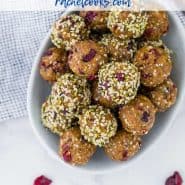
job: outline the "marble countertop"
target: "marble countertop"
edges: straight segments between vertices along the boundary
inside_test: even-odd
[[[34,134],[31,128],[27,117],[15,120],[7,121],[0,124],[0,184],[5,185],[33,185],[34,178],[43,174],[47,176],[53,180],[52,185],[124,185],[122,184],[131,185],[164,185],[165,179],[177,169],[185,179],[185,142],[185,108],[181,108],[181,110],[178,114],[171,128],[165,136],[161,138],[160,142],[146,153],[144,157],[140,158],[133,166],[119,172],[105,175],[95,175],[75,174],[67,168],[65,168],[59,164],[49,156],[40,144]]]

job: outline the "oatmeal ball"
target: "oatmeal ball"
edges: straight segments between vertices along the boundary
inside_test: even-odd
[[[51,99],[52,103],[56,106],[60,106],[60,108],[67,116],[67,114],[71,114],[74,117],[78,115],[81,111],[81,109],[89,105],[91,101],[91,95],[89,87],[86,79],[79,77],[73,74],[65,73],[67,74],[62,75],[53,86],[52,88],[51,95]]]
[[[83,76],[89,78],[96,75],[100,67],[107,62],[108,58],[104,48],[102,47],[98,44],[91,40],[84,40],[86,41],[81,41],[75,44],[68,58],[68,61],[70,69],[77,75],[79,76]]]
[[[110,138],[116,134],[117,126],[117,122],[115,118],[109,109],[103,108],[102,106],[98,106],[94,105],[95,106],[90,106],[86,109],[84,109],[82,115],[79,116],[79,123],[82,135],[83,135],[86,140],[97,146],[103,147],[107,142],[108,143]]]
[[[59,48],[66,48],[66,50],[70,50],[73,45],[78,41],[83,40],[88,37],[89,33],[89,30],[88,30],[84,20],[83,18],[75,14],[70,14],[72,15],[63,16],[57,21],[55,23],[52,28],[51,36],[51,40],[54,45]]]
[[[40,66],[40,73],[43,79],[48,81],[53,82],[57,80],[60,76],[68,71],[67,59],[67,55],[65,50],[52,47],[51,49],[50,47],[41,59]]]
[[[41,110],[41,114],[42,124],[52,132],[56,134],[61,135],[63,134],[65,130],[69,129],[72,125],[73,119],[74,119],[74,115],[68,112],[65,112],[62,108],[61,106],[57,106],[53,105],[51,101],[51,97],[49,97],[47,101],[43,103]]]
[[[81,11],[80,14],[80,16],[84,18],[86,23],[92,30],[105,31],[107,28],[107,20],[109,13],[108,11]]]
[[[106,47],[107,50],[110,58],[111,58],[112,61],[129,60],[133,58],[135,51],[136,53],[137,47],[136,42],[133,40],[123,40],[115,37],[111,34],[104,34],[103,37],[99,43]]]
[[[141,12],[117,11],[113,11],[109,13],[108,21],[107,23],[108,27],[111,31],[115,37],[118,37],[122,39],[127,39],[138,38],[142,36],[145,30],[147,23],[148,17],[146,13],[147,12]]]
[[[149,40],[157,40],[163,35],[168,32],[169,26],[169,22],[167,12],[161,11],[152,11],[148,12],[148,21],[145,32],[144,33],[144,37]]]
[[[146,97],[142,95],[140,95],[138,96],[128,104],[122,107],[119,112],[119,117],[122,123],[123,128],[134,135],[144,135],[148,133],[150,131],[154,124],[155,120],[156,109],[155,108],[151,101]]]
[[[96,146],[91,144],[84,140],[85,139],[81,136],[80,129],[77,127],[73,127],[65,132],[61,137],[60,139],[59,154],[63,160],[74,165],[83,165],[87,163],[96,151]]]
[[[151,91],[150,90],[149,96],[151,100],[158,110],[158,111],[163,112],[167,110],[169,108],[176,102],[177,92],[177,88],[175,84],[173,83],[171,79],[167,79],[167,80],[158,86],[156,87]]]
[[[144,86],[153,87],[154,87],[164,82],[170,74],[172,69],[172,62],[169,53],[164,49],[149,45],[151,46],[145,46],[137,51],[135,57],[133,64],[135,64],[138,68],[141,73],[141,82]]]
[[[140,84],[140,73],[139,73],[137,68],[132,64],[128,62],[113,62],[115,63],[110,63],[103,66],[102,67],[99,71],[98,75],[99,79],[98,83],[98,87],[97,91],[100,96],[106,99],[106,101],[110,101],[112,105],[121,105],[126,104],[133,99],[134,99],[137,93],[138,88]]]
[[[129,159],[135,155],[139,151],[141,144],[141,138],[138,136],[130,134],[123,130],[119,130],[115,136],[111,138],[109,143],[105,145],[105,149],[104,147],[105,152],[110,159],[118,161],[125,161]]]

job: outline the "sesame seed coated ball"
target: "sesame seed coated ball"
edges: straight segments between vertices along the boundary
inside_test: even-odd
[[[134,135],[144,135],[148,133],[150,131],[154,124],[155,120],[156,108],[148,98],[142,95],[138,95],[137,97],[128,104],[122,107],[119,112],[119,117],[122,123],[123,128],[128,132],[132,133]]]
[[[105,31],[107,28],[107,20],[109,13],[108,11],[82,11],[80,12],[80,16],[82,16],[85,20],[86,24],[93,30],[100,31]]]
[[[51,97],[49,97],[47,101],[43,103],[41,111],[41,117],[43,125],[47,128],[52,132],[59,135],[62,135],[64,131],[71,127],[72,125],[73,118],[74,118],[73,114],[69,113],[65,113],[61,107],[62,106],[57,106],[52,104],[51,101]]]
[[[123,40],[115,37],[111,34],[104,34],[103,37],[99,43],[103,45],[107,48],[109,56],[110,56],[110,60],[112,61],[129,60],[133,58],[134,54],[135,53],[137,49],[137,45],[135,41],[133,40]]]
[[[115,136],[111,138],[109,143],[105,145],[105,149],[104,147],[105,152],[110,159],[118,161],[125,161],[129,159],[135,155],[139,150],[141,146],[141,138],[138,136],[133,135],[123,130],[119,130]]]
[[[177,92],[177,88],[176,86],[171,79],[167,79],[167,80],[158,86],[153,89],[149,92],[149,96],[151,100],[156,107],[159,112],[163,112],[167,110],[169,108],[176,102]]]
[[[80,41],[75,44],[72,50],[69,55],[68,60],[69,66],[72,71],[77,75],[82,76],[89,78],[93,78],[97,73],[100,67],[107,62],[108,59],[107,54],[104,48],[105,47],[103,47],[97,43],[91,40],[87,40],[83,41]]]
[[[169,22],[167,12],[161,11],[152,11],[148,12],[148,21],[145,32],[144,33],[144,37],[148,40],[157,40],[163,35],[167,33],[169,28]]]
[[[141,83],[145,86],[150,87],[154,87],[162,83],[167,79],[171,72],[172,67],[172,63],[170,55],[166,50],[160,47],[157,47],[149,45],[150,46],[145,46],[137,51],[134,59],[133,64],[136,65],[141,73]]]
[[[87,83],[87,80],[77,76],[73,74],[65,73],[67,74],[62,75],[53,86],[52,88],[51,95],[51,100],[54,105],[59,106],[60,106],[63,111],[67,114],[69,113],[73,115],[74,117],[78,115],[80,113],[81,109],[89,105],[91,100],[91,95],[89,87]]]
[[[55,23],[52,28],[51,35],[51,40],[54,45],[59,48],[66,48],[66,50],[70,50],[73,45],[78,41],[83,40],[88,37],[89,33],[89,30],[88,30],[83,18],[75,14],[71,14],[72,15],[63,16],[57,21]]]
[[[57,80],[61,75],[68,71],[67,58],[67,54],[65,50],[53,47],[51,48],[50,48],[45,52],[43,57],[41,58],[40,65],[40,73],[43,79],[49,81],[49,82],[53,82]]]
[[[84,109],[82,115],[79,116],[79,122],[81,133],[87,141],[88,141],[97,146],[103,147],[106,143],[108,143],[110,138],[116,134],[117,128],[117,121],[109,109],[103,108],[102,106],[98,106],[94,105],[95,106],[89,106],[89,108]]]
[[[139,73],[137,68],[132,64],[128,62],[113,62],[115,63],[110,63],[105,65],[100,68],[98,75],[99,79],[98,84],[98,93],[103,97],[110,101],[115,105],[121,105],[126,104],[133,99],[134,99],[137,93],[138,88],[140,84],[140,73]]]
[[[77,127],[73,127],[68,130],[62,135],[60,139],[59,154],[64,161],[72,164],[73,165],[83,165],[87,163],[95,152],[96,150],[96,146],[85,141],[80,132],[80,129]]]
[[[147,12],[138,12],[120,11],[113,11],[109,13],[108,21],[107,23],[108,27],[111,31],[115,37],[118,37],[122,39],[128,39],[137,38],[142,36],[145,30],[147,23],[148,17],[146,13]]]

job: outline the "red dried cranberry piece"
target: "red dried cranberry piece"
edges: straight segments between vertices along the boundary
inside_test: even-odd
[[[70,151],[66,150],[67,151],[64,151],[62,155],[63,155],[63,157],[64,161],[69,162],[71,162],[72,158]]]
[[[150,37],[151,35],[152,37],[153,28],[149,28],[145,30],[145,35]]]
[[[177,172],[174,172],[174,174],[172,176],[168,177],[165,183],[165,185],[182,185],[183,181],[181,175],[180,176],[179,172],[175,171]]]
[[[150,114],[146,111],[144,111],[142,116],[141,119],[143,122],[148,122],[149,120]]]
[[[34,184],[32,185],[49,185],[53,182],[52,181],[43,175],[38,177],[34,180]]]
[[[149,55],[145,53],[144,52],[143,59],[143,60],[147,60],[149,57]]]
[[[122,155],[123,158],[121,159],[124,161],[128,159],[128,151],[124,151]]]
[[[93,11],[88,11],[86,14],[85,19],[86,23],[91,23],[93,20],[97,15],[97,13]]]
[[[96,76],[94,75],[90,75],[88,78],[89,81],[92,81],[96,79]]]
[[[116,76],[117,80],[120,81],[124,81],[125,77],[126,76],[122,73],[117,73]]]
[[[84,62],[88,62],[95,57],[96,53],[97,53],[94,49],[90,49],[90,51],[87,55],[83,56],[83,60]]]

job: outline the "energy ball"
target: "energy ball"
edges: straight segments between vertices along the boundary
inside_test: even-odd
[[[119,117],[122,123],[123,128],[128,132],[132,133],[134,135],[144,135],[148,133],[151,129],[153,126],[155,121],[155,117],[156,111],[155,107],[150,100],[146,97],[142,95],[140,95],[138,96],[128,104],[122,107],[119,112]]]
[[[170,55],[166,50],[159,47],[157,47],[149,45],[150,46],[145,46],[137,51],[134,59],[133,64],[136,65],[141,73],[141,84],[145,85],[143,86],[154,87],[162,83],[167,79],[171,72],[172,68],[172,63]]]
[[[74,116],[72,117],[78,116],[78,115],[84,107],[88,106],[91,102],[91,93],[86,79],[79,77],[73,74],[65,73],[67,74],[62,75],[53,86],[52,88],[51,95],[51,99],[52,103],[56,106],[60,106],[60,108],[66,115],[70,114]]]
[[[122,39],[129,39],[138,38],[142,36],[145,30],[147,23],[148,17],[146,12],[140,12],[122,11],[113,11],[109,13],[108,21],[107,23],[108,27],[111,31],[115,37],[118,37]]]
[[[156,107],[159,112],[163,112],[167,110],[169,108],[176,102],[177,92],[177,88],[175,84],[173,83],[171,79],[167,79],[167,80],[158,86],[153,89],[153,90],[149,92],[149,96],[151,100]]]
[[[167,33],[169,28],[169,22],[167,12],[161,11],[152,11],[148,12],[148,21],[145,32],[144,33],[144,37],[148,40],[157,40],[163,35]]]
[[[51,82],[53,82],[57,80],[60,76],[68,71],[67,58],[67,54],[65,50],[52,47],[51,49],[50,47],[41,59],[40,66],[40,74],[44,80]]]
[[[119,130],[116,135],[109,140],[111,141],[107,144],[106,144],[104,148],[105,152],[110,159],[118,161],[125,161],[129,159],[135,155],[139,150],[141,146],[141,138],[138,136],[130,134],[123,130]]]
[[[63,16],[57,21],[55,23],[52,28],[51,35],[51,40],[54,45],[59,48],[65,48],[66,50],[70,50],[73,45],[78,41],[83,40],[87,38],[89,34],[89,31],[87,27],[83,18],[75,14],[70,14],[72,15]]]
[[[105,31],[107,28],[107,20],[109,13],[108,11],[81,11],[79,15],[85,19],[85,23],[93,30],[100,31]]]
[[[91,40],[84,40],[86,41],[81,41],[75,44],[72,50],[69,55],[68,60],[69,66],[72,71],[77,75],[79,76],[83,76],[89,78],[91,78],[96,75],[100,67],[107,62],[108,58],[107,59],[107,54],[105,51],[105,49],[95,42]]]
[[[79,122],[81,133],[84,137],[86,140],[95,145],[101,147],[105,145],[105,144],[109,142],[109,139],[115,135],[117,130],[117,121],[116,119],[110,111],[111,110],[101,107],[103,106],[99,106],[93,105],[95,106],[89,106],[89,108],[84,109],[82,115],[79,116]]]
[[[87,163],[96,151],[96,146],[93,145],[84,140],[80,132],[80,129],[77,127],[73,127],[65,132],[61,137],[60,139],[59,154],[63,160],[74,165],[83,165]]]
[[[61,106],[56,106],[51,103],[51,97],[49,97],[47,101],[43,103],[41,111],[41,114],[42,124],[52,132],[56,134],[61,135],[63,134],[65,130],[69,129],[72,125],[73,119],[74,119],[74,115],[69,112],[64,112],[64,111]]]
[[[135,41],[133,40],[123,40],[115,37],[111,34],[104,34],[103,37],[99,43],[105,46],[112,61],[118,61],[127,60],[131,60],[133,58],[134,54],[137,50],[137,46]]]
[[[138,71],[137,67],[136,67],[132,64],[128,62],[113,62],[115,63],[110,63],[105,65],[100,68],[98,75],[99,79],[98,84],[98,88],[97,90],[99,95],[104,98],[111,102],[113,105],[117,105],[117,106],[126,104],[133,99],[134,99],[137,93],[138,88],[140,84],[140,74]]]

